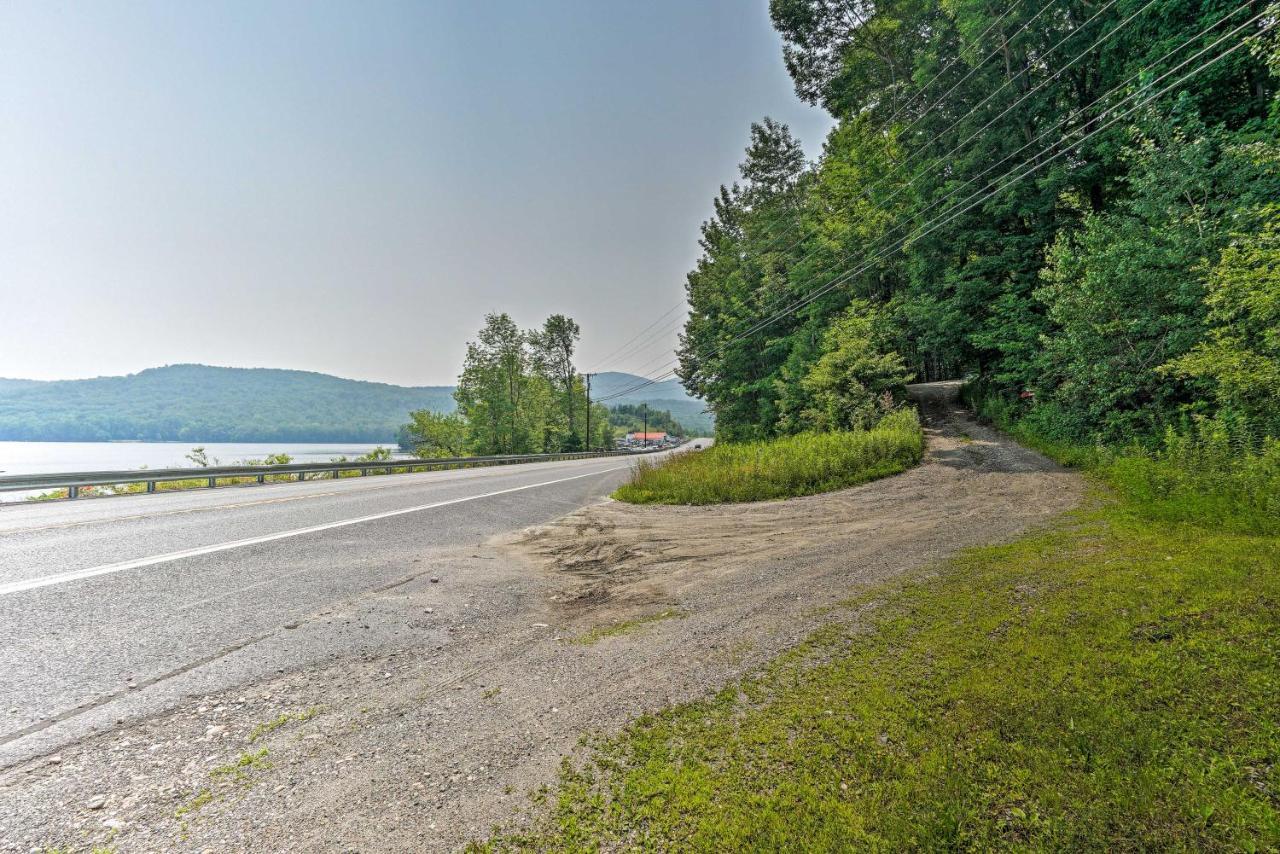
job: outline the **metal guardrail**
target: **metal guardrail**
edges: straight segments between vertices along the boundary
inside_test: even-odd
[[[67,489],[67,499],[79,498],[81,488],[95,486],[117,486],[144,482],[147,493],[154,493],[158,483],[180,481],[205,480],[207,488],[217,488],[219,480],[252,478],[259,485],[271,478],[276,482],[302,482],[314,475],[327,475],[336,480],[345,472],[358,472],[362,476],[378,472],[389,474],[524,463],[635,455],[631,450],[548,454],[481,456],[446,458],[411,458],[380,461],[350,461],[344,462],[173,468],[167,469],[59,473],[6,476],[0,477],[0,492]]]

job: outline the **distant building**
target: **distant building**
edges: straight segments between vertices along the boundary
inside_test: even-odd
[[[627,433],[627,441],[633,443],[640,443],[659,444],[665,442],[668,434],[665,432],[651,432],[647,433],[639,432]]]

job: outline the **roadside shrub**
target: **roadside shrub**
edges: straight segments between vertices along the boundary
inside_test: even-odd
[[[703,504],[756,501],[811,494],[843,488],[901,472],[921,460],[924,444],[919,420],[915,409],[905,408],[889,413],[872,430],[808,433],[760,442],[719,443],[704,451],[678,454],[658,464],[645,460],[638,461],[630,481],[616,492],[614,498],[634,503]]]
[[[1143,514],[1159,520],[1207,524],[1245,533],[1280,534],[1280,441],[1266,438],[1257,452],[1235,441],[1216,421],[1202,422],[1187,434],[1168,430],[1162,447],[1157,450],[1129,449],[1104,461],[1097,469],[1116,488],[1133,500]]]
[[[1132,509],[1148,518],[1217,527],[1243,533],[1280,534],[1280,440],[1255,435],[1248,420],[1223,412],[1216,417],[1191,419],[1181,429],[1167,428],[1161,440],[1116,447],[1073,440],[1057,429],[1054,404],[1023,405],[997,394],[971,394],[966,398],[978,414],[1018,440],[1063,464],[1092,471],[1132,501]]]

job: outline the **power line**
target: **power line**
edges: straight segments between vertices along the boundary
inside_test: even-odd
[[[625,343],[600,360],[601,364],[605,364],[619,353],[625,350],[634,342],[664,319],[676,311],[684,307],[684,302],[681,301],[660,316],[641,331],[634,336]]]
[[[931,233],[976,206],[1002,192],[1024,178],[1064,155],[1070,149],[1066,147],[1042,162],[1039,157],[1079,132],[1078,128],[1053,145],[1047,147],[997,180],[1010,179],[984,195],[978,190],[960,203],[963,207],[953,206],[918,228],[916,232],[903,238],[894,246],[883,249],[856,269],[846,270],[819,288],[780,312],[759,322],[713,349],[702,361],[721,352],[727,347],[805,306],[909,242]],[[1136,103],[1127,110],[1085,134],[1078,142],[1083,142],[1104,131],[1119,121],[1215,64],[1247,43],[1247,38],[1157,92]],[[1224,41],[1265,16],[1264,11],[1233,29],[1182,62],[1165,72],[1101,114],[1099,118],[1159,82]],[[1167,53],[1161,60],[1169,57],[1248,5],[1244,4],[1217,21],[1208,28]],[[655,378],[631,387],[617,394],[628,394],[676,373],[672,370]],[[1009,179],[1010,174],[1031,163],[1031,168]],[[1258,32],[1268,31],[1276,22],[1272,20]]]
[[[932,103],[922,114],[914,119],[901,133],[906,133],[940,104],[960,85],[967,80],[990,60],[999,53],[999,48],[990,52],[963,77],[937,100]],[[885,125],[891,124],[911,102],[928,88],[934,82],[954,64],[961,59],[961,51],[957,51],[957,55],[950,60],[941,70],[913,95],[911,99],[891,115]],[[680,308],[684,306],[683,301],[667,311],[656,320],[621,347],[617,349],[608,356],[601,360],[601,365],[609,360],[614,359],[617,353],[625,349],[630,343],[643,335],[661,320]],[[1048,0],[1041,9],[1010,36],[1005,39],[1005,44],[1009,43],[1024,31],[1045,12],[1053,6],[1053,0]],[[975,44],[980,44],[982,40],[999,24],[1012,13],[1017,7],[1016,2],[1005,13],[1000,16],[993,22],[974,40]],[[814,236],[814,232],[811,231],[801,236],[801,238],[790,245],[783,252],[789,252],[806,240]],[[801,224],[797,222],[788,227],[780,236],[784,236],[795,231]],[[762,252],[768,252],[776,243],[778,238],[774,237]],[[1085,26],[1094,19],[1091,18],[1067,36],[1068,38],[1084,26]],[[802,263],[814,254],[811,252],[797,263]],[[978,108],[976,106],[969,110],[962,119]],[[1051,53],[1059,45],[1055,45],[1056,46],[1045,53]],[[871,187],[867,192],[874,189],[881,181]],[[1108,6],[1115,2],[1117,0],[1110,0]],[[929,142],[936,141],[940,134]],[[978,106],[986,102],[985,98]],[[905,162],[898,167],[905,165]]]
[[[1055,79],[1094,49],[1107,41],[1157,1],[1149,0],[1146,4],[1074,57],[1054,74],[1026,93],[980,129],[927,165],[904,185],[900,186],[880,204],[887,204],[939,165],[946,162],[949,157],[1004,115]],[[871,193],[900,172],[930,146],[957,127],[964,120],[1029,71],[1032,67],[1030,63],[950,124],[945,130],[934,135],[920,147],[860,193],[860,197],[871,200]],[[899,133],[904,135],[999,52],[998,48],[989,54],[918,117]],[[1081,24],[1075,27],[1040,56],[1048,56],[1085,29],[1117,1],[1110,0]],[[1004,41],[1009,43],[1024,31],[1045,12],[1054,5],[1048,1],[1040,10]],[[819,245],[796,262],[801,264],[813,257],[822,249]],[[817,233],[815,228],[795,243],[792,248]],[[991,31],[990,25],[983,35]],[[1005,13],[997,23],[1009,14]]]

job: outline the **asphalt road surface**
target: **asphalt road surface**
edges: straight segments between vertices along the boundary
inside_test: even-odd
[[[297,620],[333,604],[397,584],[431,570],[430,551],[478,545],[494,535],[546,522],[606,495],[623,481],[633,460],[617,457],[560,462],[12,506],[0,508],[0,723],[0,768],[130,718],[155,711],[194,693],[218,690],[262,675],[339,655],[332,641],[318,649],[305,633],[289,631]],[[380,628],[372,625],[359,641],[365,644]]]

